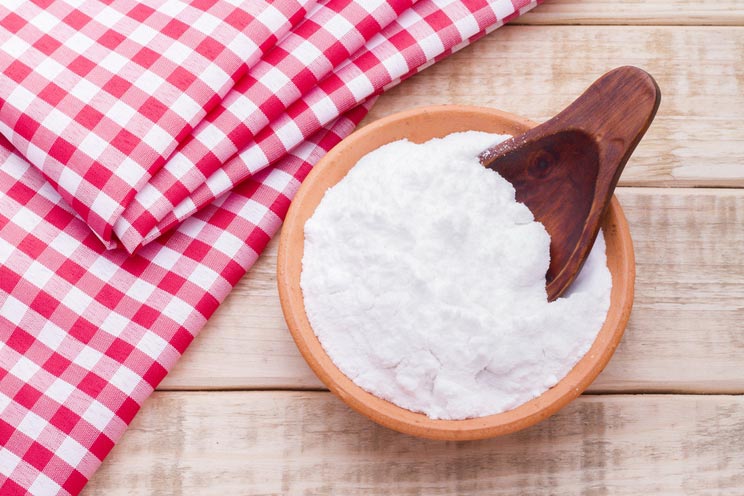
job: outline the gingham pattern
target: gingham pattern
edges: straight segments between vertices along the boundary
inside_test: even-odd
[[[155,189],[148,190],[150,213],[144,215],[140,207],[130,215],[125,211],[125,216],[119,224],[119,233],[124,246],[130,251],[154,239],[251,175],[266,167],[334,117],[374,94],[389,88],[438,60],[465,46],[511,18],[533,7],[534,3],[523,2],[514,4],[510,0],[491,2],[463,2],[456,0],[421,0],[368,42],[360,51],[343,63],[256,135],[240,152],[229,159],[205,181],[195,159],[187,166],[177,165],[181,174],[173,184],[199,184],[191,193],[188,187],[175,188],[184,198],[174,206],[172,198]],[[233,127],[211,135],[216,136],[235,136]],[[233,111],[231,107],[221,106],[222,116]],[[228,124],[237,119],[225,119]]]
[[[227,0],[152,0],[146,3],[133,0],[3,0],[0,4],[0,101],[0,130],[29,161],[39,168],[65,199],[102,239],[109,239],[112,224],[137,191],[164,162],[177,145],[248,69],[280,37],[304,16],[308,0],[245,1]]]
[[[120,250],[106,251],[87,226],[77,218],[43,176],[6,143],[0,143],[0,311],[0,494],[77,494],[113,446],[148,395],[171,368],[224,297],[255,260],[279,226],[294,193],[314,162],[350,131],[367,112],[363,105],[325,128],[270,170],[241,186],[184,223],[166,238],[151,244],[133,257]]]
[[[236,68],[224,85],[237,87],[216,89],[180,131],[167,128],[169,147],[184,139],[176,155],[191,142],[210,143],[208,128],[223,148],[217,162],[210,157],[176,206],[144,234],[128,226],[121,238],[134,234],[130,248],[139,246],[153,236],[169,231],[131,255],[123,249],[108,250],[100,241],[117,218],[78,198],[82,193],[99,195],[93,181],[62,189],[59,180],[91,157],[73,154],[63,163],[50,149],[60,139],[70,144],[80,137],[67,125],[61,130],[41,119],[50,113],[68,111],[69,94],[47,102],[43,86],[31,85],[33,71],[18,71],[12,55],[17,38],[27,43],[35,35],[17,30],[36,30],[37,46],[15,56],[29,69],[35,64],[62,65],[56,57],[69,49],[38,33],[59,28],[60,13],[70,9],[77,13],[62,21],[91,41],[89,24],[106,24],[112,9],[149,27],[155,13],[125,15],[143,8],[128,0],[3,0],[0,18],[0,99],[0,128],[18,148],[0,138],[0,494],[77,494],[125,429],[144,400],[174,364],[227,293],[251,265],[278,228],[291,199],[310,167],[362,119],[376,94],[500,25],[502,21],[533,6],[517,2],[422,0],[408,9],[405,2],[373,3],[327,0],[315,4],[285,1],[316,21],[306,24],[279,8],[278,29],[296,29],[285,36],[270,33],[258,50],[263,58],[254,62],[256,47],[246,50],[244,68]],[[162,13],[179,5],[210,13],[213,8],[248,10],[260,4],[235,0],[152,0],[143,3]],[[173,167],[162,152],[134,187],[123,162],[107,172],[121,174],[131,201],[161,167]],[[326,35],[342,32],[316,20],[340,17],[356,20],[344,39],[335,44]],[[192,160],[184,170],[169,168],[166,184],[174,185],[202,164]],[[303,49],[316,55],[305,72],[294,62]],[[65,65],[53,83],[65,90],[71,69]],[[135,150],[149,133],[146,125],[136,137]],[[155,188],[168,203],[180,196]],[[83,126],[83,136],[97,135],[102,130]],[[101,68],[73,77],[76,85]],[[77,11],[95,14],[83,24]],[[124,80],[129,62],[116,74]],[[127,197],[114,210],[126,211]],[[199,85],[208,78],[192,73]],[[42,50],[50,51],[38,60],[32,58]],[[239,136],[231,146],[224,137]],[[221,95],[236,95],[220,104]],[[57,166],[59,177],[48,177]],[[238,119],[248,115],[243,128]],[[253,11],[259,18],[266,9]],[[99,152],[109,153],[108,143]]]
[[[221,104],[211,112],[168,162],[134,198],[114,225],[114,233],[129,252],[158,235],[151,232],[176,205],[183,201],[227,160],[234,155],[260,131],[306,93],[337,66],[359,50],[371,38],[414,3],[410,0],[370,0],[358,3],[347,0],[332,0],[312,13],[300,26],[287,36],[260,61],[249,72],[227,95]]]

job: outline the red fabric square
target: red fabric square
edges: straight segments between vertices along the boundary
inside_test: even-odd
[[[100,434],[93,443],[90,448],[90,452],[100,460],[103,460],[108,453],[110,452],[114,445],[114,443],[109,437],[104,434]]]
[[[216,58],[225,50],[225,46],[215,39],[211,38],[205,38],[194,50],[209,60],[212,60]]]
[[[240,9],[235,9],[223,19],[236,29],[240,31],[244,29],[253,21],[254,17],[250,15],[245,11]]]
[[[185,23],[177,19],[172,19],[161,29],[161,33],[171,38],[176,39],[180,38],[189,28],[188,24]]]
[[[54,83],[49,83],[39,92],[39,96],[48,103],[52,106],[57,106],[68,94],[68,92]]]
[[[144,47],[132,57],[132,61],[140,65],[145,68],[149,68],[161,57],[158,53],[146,47]]]
[[[21,276],[16,273],[7,266],[5,265],[0,265],[0,290],[1,290],[9,294],[11,294],[13,290],[21,279]]]
[[[59,305],[60,304],[58,300],[44,291],[39,292],[31,303],[31,307],[42,316],[49,319]]]
[[[222,229],[231,224],[238,215],[228,211],[220,211],[220,215],[216,215],[210,219],[210,224],[218,227]]]
[[[198,9],[205,11],[206,11],[213,7],[218,0],[191,0],[191,6]]]
[[[55,227],[61,230],[65,229],[75,218],[66,210],[58,205],[53,205],[50,209],[47,215],[46,214],[45,220]]]
[[[7,478],[0,488],[0,493],[4,496],[27,496],[28,493],[26,489],[18,484],[12,479]]]
[[[81,473],[77,470],[73,470],[66,480],[62,485],[63,489],[71,494],[78,494],[83,488],[87,482],[87,478]]]
[[[32,0],[37,6],[43,9],[49,8],[48,7],[52,4],[54,0]]]
[[[211,249],[210,245],[198,239],[194,239],[188,245],[183,252],[184,255],[198,262],[204,259],[205,256],[209,253]]]
[[[66,24],[77,30],[80,30],[87,24],[92,20],[91,17],[84,13],[79,10],[75,9],[66,16],[63,20]]]
[[[22,136],[27,140],[31,140],[36,132],[40,126],[40,122],[38,120],[31,117],[23,113],[18,119],[15,124],[13,128],[14,131]]]
[[[116,412],[116,415],[120,418],[126,423],[129,424],[136,414],[140,407],[135,401],[128,397],[124,401],[120,407]]]
[[[42,35],[33,45],[36,49],[48,56],[49,56],[60,47],[62,43],[47,34]]]
[[[174,86],[183,91],[187,90],[198,77],[191,72],[181,67],[178,67],[168,76],[167,81]]]
[[[83,379],[77,387],[81,391],[87,394],[93,398],[97,398],[98,396],[108,383],[102,378],[93,372],[89,372]]]
[[[179,195],[187,196],[189,192],[188,188],[183,183],[179,182],[175,182],[168,190],[166,196],[169,197],[180,197]]]
[[[5,343],[12,348],[21,355],[25,354],[27,350],[31,347],[35,340],[33,336],[27,332],[21,329],[15,329]]]
[[[68,64],[68,68],[76,74],[82,77],[87,76],[96,66],[96,64],[86,57],[81,54]]]
[[[106,351],[105,354],[113,359],[118,363],[124,363],[125,361],[131,354],[134,349],[134,346],[127,342],[119,338],[116,338]]]
[[[33,259],[38,259],[40,254],[47,248],[47,244],[35,236],[30,234],[23,238],[23,240],[19,243],[18,248],[26,254]]]
[[[174,334],[170,341],[171,346],[182,355],[195,337],[192,334],[182,327],[181,327]]]
[[[47,372],[49,372],[56,377],[60,377],[64,372],[69,367],[72,362],[68,359],[56,352],[50,356],[44,364],[43,367]]]
[[[32,409],[34,405],[43,394],[29,384],[24,384],[17,392],[14,396],[13,400],[27,409],[30,410]]]
[[[144,21],[156,11],[154,9],[144,4],[140,3],[128,12],[127,16],[140,22]]]
[[[124,79],[117,75],[113,75],[103,86],[103,90],[109,93],[113,96],[117,98],[121,98],[132,86],[132,84]]]
[[[42,471],[54,454],[39,443],[34,442],[23,456],[24,461],[25,461],[39,470]]]
[[[112,139],[111,144],[119,150],[125,155],[129,155],[137,146],[140,142],[139,138],[125,129],[123,129]]]
[[[19,84],[23,82],[26,77],[32,72],[32,69],[25,64],[19,60],[15,60],[2,72],[15,82]]]
[[[10,438],[15,431],[15,427],[9,424],[0,418],[0,446],[6,446]]]
[[[85,269],[73,260],[71,259],[66,259],[62,264],[55,273],[70,283],[74,285],[87,273],[86,269]]]
[[[132,318],[132,321],[147,329],[151,328],[153,323],[156,321],[160,314],[157,310],[145,304],[143,304],[134,315]]]
[[[12,12],[7,15],[0,21],[0,25],[7,30],[12,33],[17,33],[27,24],[25,20],[13,12]]]
[[[175,273],[171,273],[164,277],[158,284],[158,288],[163,290],[170,294],[176,295],[186,282],[186,279]]]
[[[208,293],[202,296],[195,306],[195,309],[202,314],[205,318],[209,318],[219,304],[219,301],[212,295]]]
[[[75,153],[76,147],[61,137],[58,137],[54,142],[49,151],[50,155],[63,164],[68,164],[71,156]]]
[[[284,104],[279,98],[274,95],[270,95],[261,103],[260,108],[266,115],[273,115],[279,112],[284,108]]]
[[[101,45],[111,50],[113,50],[121,44],[126,38],[124,35],[113,30],[108,30],[97,40]]]
[[[68,408],[62,405],[52,417],[49,422],[58,429],[69,435],[81,419],[81,417]]]
[[[99,124],[100,121],[104,118],[103,114],[92,106],[86,105],[79,112],[75,117],[75,121],[83,126],[87,129],[92,129]]]
[[[21,183],[15,183],[7,192],[7,196],[13,199],[19,203],[24,204],[29,201],[35,196],[36,192],[32,189],[25,185]],[[0,216],[3,214],[0,212]],[[33,236],[30,233],[29,236]]]
[[[99,291],[95,297],[96,301],[100,302],[108,308],[116,308],[121,301],[124,297],[124,293],[120,291],[113,286],[109,284],[105,284]]]
[[[124,260],[121,265],[122,269],[136,277],[140,277],[143,273],[149,266],[148,260],[142,257],[135,255]]]
[[[146,117],[153,122],[157,123],[168,110],[168,108],[161,102],[158,99],[150,97],[144,102],[140,108],[140,113]]]
[[[95,166],[90,168],[84,175],[84,179],[94,186],[99,189],[103,189],[106,184],[111,178],[113,176],[113,172],[108,168],[99,162],[95,162]],[[85,245],[94,250],[97,245],[100,246],[100,242],[96,245],[94,241],[95,236],[92,238],[85,239]]]
[[[166,375],[167,371],[162,365],[155,361],[148,369],[142,378],[154,389],[161,382]]]
[[[79,317],[73,325],[71,329],[69,330],[69,334],[85,344],[89,343],[92,338],[95,334],[98,329],[98,327],[93,324],[89,321],[83,317]]]
[[[229,259],[220,274],[232,286],[236,285],[237,283],[244,274],[239,263]],[[249,245],[258,247],[259,252],[263,250],[270,239],[266,233],[262,233],[259,229],[255,229],[252,234],[258,232],[256,238],[261,241],[254,241],[255,244]],[[263,241],[263,245],[259,244]]]

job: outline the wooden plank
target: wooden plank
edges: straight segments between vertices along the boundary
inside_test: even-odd
[[[737,0],[706,2],[691,0],[549,0],[513,22],[520,24],[548,25],[553,24],[649,25],[744,25],[744,2]]]
[[[744,198],[744,191],[732,189],[681,189],[621,188],[618,194],[630,223],[637,259],[637,277],[635,303],[629,327],[613,359],[592,387],[591,391],[647,391],[744,392],[744,277]],[[274,240],[249,273],[236,287],[161,386],[166,389],[322,388],[321,384],[301,358],[285,326],[278,299],[275,278],[276,244]]]
[[[437,442],[413,438],[382,428],[346,408],[338,399],[325,392],[224,392],[220,393],[155,393],[82,494],[87,495],[127,496],[132,494],[209,495],[305,494],[384,495],[497,494],[504,495],[603,494],[624,495],[655,494],[732,494],[744,487],[744,396],[609,395],[583,396],[550,419],[527,430],[501,438],[476,442]]]
[[[744,37],[744,28],[603,26],[506,26],[469,47],[431,67],[383,95],[364,123],[406,108],[425,105],[458,103],[498,108],[540,121],[549,118],[567,105],[595,79],[608,70],[621,65],[635,65],[647,70],[658,80],[662,93],[662,101],[656,119],[622,174],[621,184],[628,186],[709,186],[744,187]]]

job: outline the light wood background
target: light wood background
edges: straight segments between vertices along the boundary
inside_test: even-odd
[[[479,104],[542,120],[557,112],[604,71],[623,64],[640,65],[656,77],[663,93],[658,116],[626,168],[617,193],[629,219],[637,257],[636,299],[629,327],[612,361],[586,394],[547,421],[517,434],[482,442],[444,443],[416,439],[381,428],[348,409],[320,384],[299,355],[282,319],[275,283],[275,241],[234,290],[139,415],[84,491],[85,496],[150,494],[167,495],[336,494],[361,495],[498,494],[531,495],[744,494],[744,136],[744,0],[697,1],[687,0],[553,0],[383,95],[365,122],[414,106],[438,103]]]

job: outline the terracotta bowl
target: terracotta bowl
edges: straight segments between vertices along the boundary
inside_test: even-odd
[[[401,112],[379,120],[355,132],[340,143],[316,165],[300,188],[288,212],[281,236],[278,257],[278,287],[285,319],[298,348],[312,369],[329,389],[355,410],[384,426],[410,435],[443,440],[467,440],[487,438],[510,433],[530,426],[550,416],[583,392],[606,365],[619,342],[629,319],[634,293],[635,264],[632,243],[627,222],[617,199],[613,198],[603,224],[607,247],[608,266],[612,275],[611,305],[605,322],[590,350],[562,380],[538,397],[510,411],[484,417],[462,420],[433,420],[422,414],[406,410],[361,389],[337,368],[323,349],[306,316],[300,284],[304,243],[304,224],[313,213],[327,189],[340,181],[362,156],[386,143],[405,138],[418,143],[457,131],[476,130],[505,134],[521,134],[536,124],[521,117],[492,109],[462,106],[431,106]]]

